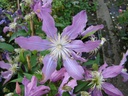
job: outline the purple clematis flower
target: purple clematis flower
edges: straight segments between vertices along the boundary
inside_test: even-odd
[[[62,96],[63,92],[64,92],[68,91],[71,96],[75,96],[77,95],[73,94],[73,89],[74,91],[75,86],[77,86],[77,83],[75,79],[69,80],[70,77],[68,73],[66,72],[65,71],[64,77],[60,86],[58,90],[58,92],[57,96]]]
[[[13,64],[5,63],[4,61],[0,61],[0,68],[5,69],[7,70],[3,72],[1,72],[1,74],[2,78],[6,79],[3,84],[7,83],[11,78],[13,75],[14,74],[16,73],[18,66],[18,64]]]
[[[26,87],[24,88],[25,92],[24,90],[24,96],[41,96],[49,92],[50,90],[50,88],[48,87],[43,85],[37,86],[37,79],[34,75],[31,80],[30,82],[25,76],[22,82],[22,84]]]
[[[100,67],[98,71],[92,71],[91,76],[92,74],[92,78],[90,78],[91,82],[90,85],[92,85],[92,95],[90,96],[104,96],[102,95],[102,91],[103,89],[105,93],[111,96],[123,96],[123,95],[120,90],[119,90],[112,85],[111,83],[107,83],[105,80],[108,78],[112,78],[115,77],[120,74],[121,70],[122,70],[122,66],[120,66],[114,65],[110,67],[106,67],[108,66],[106,63]],[[89,78],[88,79],[89,81]]]
[[[52,0],[43,0],[43,2],[41,0],[35,1],[33,5],[33,9],[32,7],[33,10],[42,21],[44,19],[42,18],[44,14],[44,12],[49,12],[50,14],[51,10],[51,6]]]
[[[128,50],[127,51],[123,56],[122,61],[121,59],[120,65],[123,66],[121,73],[122,78],[123,76],[123,80],[124,82],[128,81],[128,76],[127,69],[124,68],[124,65],[126,61],[127,63]]]
[[[48,40],[43,40],[39,37],[37,36],[33,36],[29,38],[23,37],[19,37],[15,39],[15,42],[21,47],[25,49],[28,49],[32,51],[35,50],[41,51],[46,50],[50,50],[50,54],[45,56],[43,60],[44,67],[43,67],[42,71],[44,75],[44,81],[48,80],[53,72],[55,71],[57,64],[58,57],[63,59],[63,64],[66,69],[66,70],[70,76],[78,80],[82,79],[83,77],[84,71],[82,67],[78,64],[76,60],[80,60],[85,61],[77,53],[85,52],[89,52],[93,50],[99,46],[101,41],[100,40],[92,41],[88,41],[85,43],[84,43],[80,40],[75,40],[78,35],[83,31],[86,25],[87,20],[87,16],[85,11],[83,10],[73,17],[73,20],[72,25],[66,27],[61,34],[57,34],[57,29],[56,29],[54,21],[52,17],[49,13],[45,12],[43,16],[42,14],[43,22],[42,30],[46,33]]]
[[[3,29],[3,32],[6,33],[9,31],[14,32],[18,31],[19,30],[25,30],[27,33],[28,29],[26,26],[27,24],[26,23],[20,24],[17,23],[17,22],[19,18],[17,16],[15,19],[14,17],[14,22],[10,23],[9,22],[9,26],[5,26]]]

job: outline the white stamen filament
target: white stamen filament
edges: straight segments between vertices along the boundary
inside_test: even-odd
[[[14,64],[10,66],[12,67],[9,69],[13,74],[15,74],[18,68],[18,64]]]
[[[59,58],[57,57],[61,58],[61,57],[65,58],[65,56],[70,56],[70,51],[67,47],[66,49],[66,46],[69,42],[67,38],[67,37],[64,36],[63,38],[59,33],[57,38],[56,36],[54,39],[50,39],[51,43],[52,42],[50,50],[51,52],[51,56],[52,54],[55,58]]]
[[[102,74],[96,71],[94,71],[93,73],[92,71],[92,76],[93,78],[90,84],[93,85],[93,88],[98,87],[96,88],[100,89],[102,88],[102,84],[105,80],[104,81]]]

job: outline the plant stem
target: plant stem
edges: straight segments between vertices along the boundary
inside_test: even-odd
[[[30,20],[30,26],[31,32],[31,36],[34,36],[34,26],[32,18]]]

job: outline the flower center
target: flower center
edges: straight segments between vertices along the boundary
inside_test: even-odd
[[[17,24],[18,23],[12,22],[14,23],[10,23],[9,26],[11,29],[15,29]]]
[[[61,50],[62,49],[62,45],[60,43],[59,45],[58,43],[57,48]]]
[[[9,69],[13,74],[15,74],[18,68],[18,64],[14,64],[10,66],[12,67]]]
[[[70,52],[68,48],[66,46],[69,42],[66,37],[62,37],[59,33],[58,36],[53,39],[50,39],[51,43],[52,43],[51,46],[50,50],[51,52],[51,56],[52,54],[55,58],[59,58],[57,57],[61,58],[59,57],[65,58],[65,56],[70,56]]]
[[[102,75],[100,75],[102,74],[96,71],[95,71],[93,72],[92,73],[92,80],[90,84],[94,87],[92,88],[98,87],[96,88],[101,89],[102,85],[102,83],[106,80],[104,80]]]

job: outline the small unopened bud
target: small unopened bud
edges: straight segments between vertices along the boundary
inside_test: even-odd
[[[20,86],[18,82],[16,82],[16,92],[17,94],[21,94],[21,90]]]

